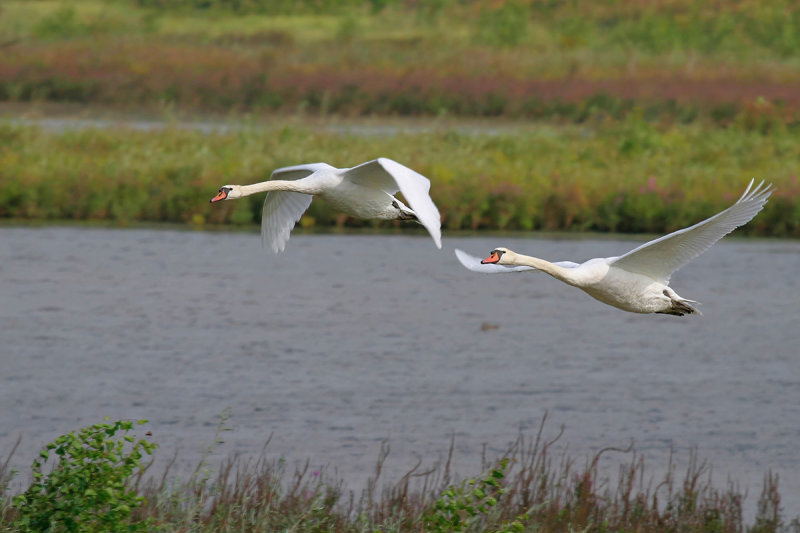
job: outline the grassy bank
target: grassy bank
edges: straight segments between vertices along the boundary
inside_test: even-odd
[[[5,1],[0,24],[0,100],[100,103],[121,106],[166,104],[193,109],[302,112],[355,115],[449,115],[521,117],[552,120],[583,121],[597,113],[620,119],[640,107],[650,116],[688,122],[704,118],[726,126],[741,113],[755,113],[788,123],[800,122],[800,9],[794,2],[717,2],[707,5],[687,0],[659,3],[628,0],[620,3],[509,1],[493,2],[424,1],[322,2],[90,0]]]
[[[348,491],[327,472],[304,467],[291,471],[280,458],[270,459],[266,452],[253,461],[234,457],[221,465],[213,476],[201,461],[193,475],[179,482],[168,471],[156,477],[147,476],[149,457],[157,447],[150,432],[129,421],[96,424],[60,437],[45,447],[33,465],[33,481],[25,492],[8,489],[14,475],[0,462],[0,529],[11,531],[120,531],[193,531],[400,532],[404,531],[435,532],[468,531],[503,532],[592,532],[621,531],[654,532],[763,533],[800,531],[800,520],[782,515],[778,476],[766,473],[761,495],[747,502],[731,480],[723,490],[713,482],[710,465],[692,453],[682,474],[670,460],[663,479],[652,479],[641,457],[631,450],[606,449],[582,462],[554,450],[561,434],[550,441],[542,437],[544,419],[538,435],[520,438],[501,458],[484,458],[480,474],[466,479],[449,470],[453,447],[445,461],[412,470],[398,481],[381,479],[381,468],[390,451],[388,444],[382,444],[373,476],[360,494]],[[599,461],[612,458],[620,466],[618,478],[613,481],[599,474]],[[751,524],[742,518],[745,505],[757,509]]]
[[[146,132],[117,128],[51,132],[32,127],[0,125],[0,217],[36,220],[67,220],[156,221],[251,225],[260,222],[261,195],[209,206],[208,200],[222,184],[244,184],[266,180],[275,167],[322,160],[343,168],[380,156],[389,156],[427,175],[432,181],[431,195],[440,209],[446,229],[548,230],[662,233],[690,225],[735,202],[751,177],[771,181],[779,188],[764,210],[743,232],[765,236],[800,237],[800,131],[777,126],[768,132],[743,126],[719,129],[690,125],[657,126],[639,118],[616,123],[561,127],[530,127],[496,135],[452,132],[361,136],[329,133],[299,125],[267,129],[244,126],[225,133],[205,133],[175,128]],[[310,227],[375,224],[346,218],[321,202],[314,202],[300,224]]]

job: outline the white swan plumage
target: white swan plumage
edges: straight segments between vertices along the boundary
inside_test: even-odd
[[[226,185],[220,188],[218,193],[210,202],[236,199],[262,192],[268,192],[263,205],[261,234],[263,243],[268,246],[276,253],[283,251],[295,224],[308,208],[314,195],[321,197],[337,209],[357,218],[392,220],[413,220],[423,225],[431,235],[437,248],[441,248],[441,220],[439,211],[429,195],[430,181],[419,173],[393,160],[381,157],[350,168],[339,169],[325,163],[313,163],[279,168],[272,172],[270,180],[250,185]],[[401,191],[410,208],[393,196]]]
[[[774,190],[771,184],[765,186],[763,181],[754,188],[752,179],[746,190],[735,204],[711,217],[690,227],[679,230],[644,244],[619,257],[595,258],[580,264],[567,261],[553,263],[533,257],[519,254],[501,246],[491,251],[490,256],[483,260],[456,249],[456,256],[463,266],[476,272],[491,273],[515,272],[527,270],[541,270],[558,279],[583,290],[599,301],[629,312],[642,313],[661,313],[682,316],[686,314],[701,314],[695,306],[698,302],[682,298],[668,286],[672,274],[705,251],[727,234],[750,221],[763,207]]]

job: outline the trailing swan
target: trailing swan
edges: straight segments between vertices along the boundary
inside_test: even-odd
[[[660,313],[682,316],[686,314],[701,314],[693,304],[699,303],[681,297],[668,286],[672,274],[705,251],[727,234],[750,221],[763,207],[774,190],[771,185],[765,186],[763,181],[753,189],[753,180],[737,202],[727,209],[699,223],[646,243],[619,257],[595,258],[580,264],[569,262],[552,263],[539,258],[518,254],[504,247],[495,248],[483,261],[456,248],[455,254],[463,266],[474,271],[488,273],[512,272],[526,270],[540,270],[560,280],[583,290],[599,301],[626,311],[638,313]]]

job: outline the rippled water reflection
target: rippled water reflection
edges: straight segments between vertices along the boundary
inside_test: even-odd
[[[726,239],[672,278],[679,294],[702,302],[703,317],[639,316],[613,309],[538,272],[488,277],[464,270],[452,255],[453,246],[481,255],[499,244],[555,261],[621,254],[640,241],[532,238],[446,238],[444,251],[437,251],[427,236],[293,236],[285,253],[276,257],[262,249],[257,234],[57,228],[0,228],[0,406],[0,457],[21,433],[24,445],[13,461],[25,470],[40,446],[57,435],[104,418],[147,418],[165,457],[177,447],[184,465],[193,465],[213,436],[219,414],[229,406],[233,416],[218,455],[257,454],[272,433],[271,455],[333,467],[357,489],[371,471],[382,439],[391,441],[386,480],[396,479],[420,457],[428,464],[445,454],[454,433],[458,472],[477,472],[482,444],[497,454],[522,431],[532,435],[545,412],[549,413],[546,436],[565,426],[563,441],[577,458],[607,446],[625,446],[632,440],[654,470],[665,465],[671,444],[684,459],[693,445],[714,465],[715,478],[723,485],[728,475],[749,491],[752,506],[768,468],[780,473],[785,512],[800,514],[800,326],[800,242]]]

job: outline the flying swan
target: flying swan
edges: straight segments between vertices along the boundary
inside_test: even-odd
[[[427,178],[407,167],[388,158],[379,158],[351,168],[339,169],[325,163],[313,163],[279,168],[272,172],[270,180],[250,185],[224,185],[210,202],[236,199],[263,192],[268,192],[263,205],[261,231],[262,241],[276,253],[283,251],[295,224],[310,205],[314,194],[324,199],[334,207],[352,216],[363,219],[408,220],[419,222],[428,230],[437,247],[441,249],[441,225],[439,211],[429,196],[430,182]],[[405,205],[393,196],[399,190],[411,206]]]
[[[682,298],[668,286],[672,274],[736,228],[747,223],[762,209],[773,191],[772,184],[765,186],[763,181],[754,188],[752,179],[744,193],[736,203],[727,209],[699,223],[646,243],[619,257],[595,258],[580,264],[566,261],[553,263],[538,258],[518,254],[506,248],[496,248],[483,261],[456,248],[456,256],[465,267],[476,272],[493,273],[540,270],[568,284],[578,287],[599,301],[626,311],[637,313],[658,313],[682,316],[686,314],[702,314],[692,305],[699,302]]]

